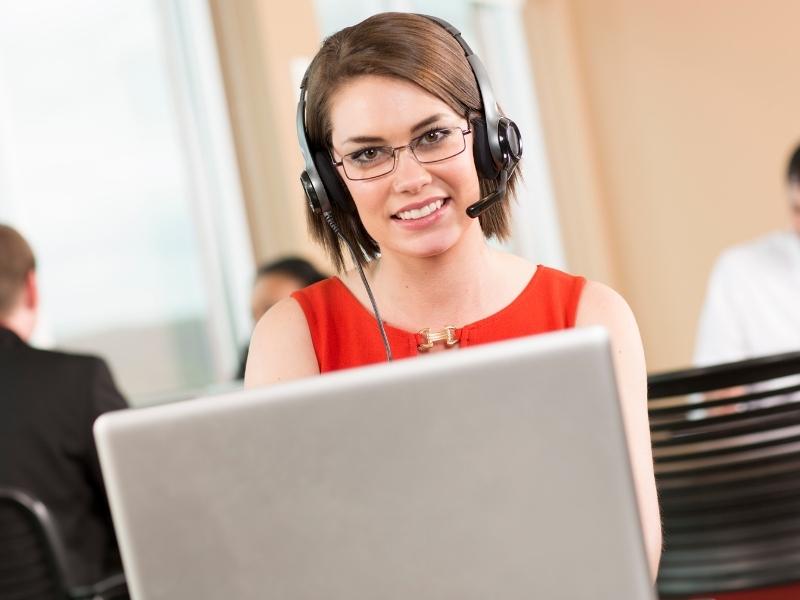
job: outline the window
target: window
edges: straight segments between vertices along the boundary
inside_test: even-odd
[[[108,359],[123,390],[141,404],[162,395],[226,380],[235,371],[239,340],[246,338],[249,326],[246,307],[253,267],[209,16],[203,3],[178,0],[161,2],[28,0],[0,0],[0,218],[18,227],[33,245],[39,262],[39,278],[43,304],[38,339],[67,349],[99,353]]]

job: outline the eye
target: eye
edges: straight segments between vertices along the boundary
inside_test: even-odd
[[[369,163],[378,160],[385,155],[385,148],[371,147],[359,150],[350,154],[349,157],[351,161],[359,163]]]
[[[421,145],[429,145],[436,144],[444,140],[451,134],[451,130],[447,128],[439,128],[435,129],[431,129],[418,138]]]

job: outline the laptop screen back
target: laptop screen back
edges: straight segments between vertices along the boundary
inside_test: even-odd
[[[326,375],[252,391],[106,415],[96,424],[96,437],[129,584],[135,599],[215,598],[303,600],[566,599],[647,600],[652,594],[606,334],[598,328],[550,334]]]

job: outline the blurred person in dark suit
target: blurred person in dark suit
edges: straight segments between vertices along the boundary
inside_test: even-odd
[[[64,540],[67,554],[67,584],[74,586],[96,582],[108,574],[121,571],[120,560],[92,432],[93,421],[102,413],[128,406],[115,385],[107,365],[101,358],[34,349],[28,343],[36,322],[39,303],[33,251],[23,237],[13,228],[0,224],[0,485],[18,488],[40,500],[48,507]]]
[[[289,256],[262,265],[258,268],[251,295],[251,311],[253,322],[257,323],[267,310],[279,301],[290,296],[293,292],[323,280],[328,276],[321,273],[309,262],[299,257]],[[249,348],[245,347],[242,353],[236,379],[244,379],[245,370]]]

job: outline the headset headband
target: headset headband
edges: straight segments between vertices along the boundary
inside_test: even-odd
[[[438,24],[454,37],[464,52],[475,78],[482,105],[484,120],[486,124],[489,147],[495,166],[498,170],[503,167],[504,160],[503,153],[499,143],[498,128],[500,116],[489,78],[483,63],[463,38],[459,30],[443,19],[431,15],[419,14],[422,16]]]

